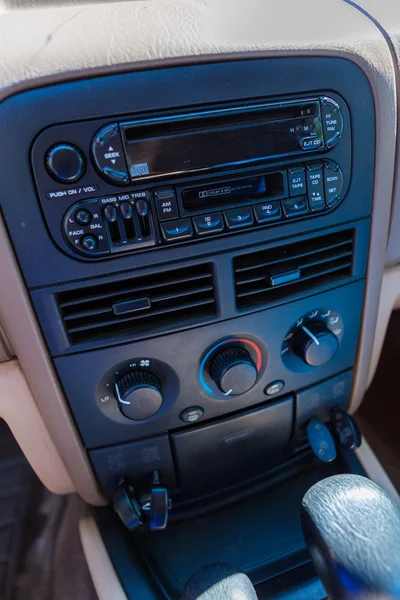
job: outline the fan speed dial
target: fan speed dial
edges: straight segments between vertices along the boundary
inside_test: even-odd
[[[132,371],[117,381],[115,385],[115,391],[119,407],[124,416],[130,419],[139,421],[147,419],[155,415],[161,407],[163,400],[161,383],[158,378],[153,373],[145,371]]]

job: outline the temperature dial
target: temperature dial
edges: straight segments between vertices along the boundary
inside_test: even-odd
[[[333,332],[321,321],[314,321],[306,325],[302,326],[295,335],[293,342],[293,350],[301,359],[309,365],[315,367],[324,365],[334,357],[338,349],[339,344],[337,338]]]
[[[211,362],[209,370],[211,376],[221,391],[227,395],[239,395],[245,393],[255,384],[258,374],[257,369],[249,353],[245,348],[237,346],[238,347],[230,347],[217,354]]]
[[[159,380],[153,373],[145,371],[134,371],[129,373],[117,381],[115,388],[116,395],[119,407],[124,416],[130,419],[139,421],[147,419],[155,415],[161,407],[163,400],[161,384]]]

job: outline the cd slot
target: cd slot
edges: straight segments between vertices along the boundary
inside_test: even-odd
[[[237,204],[241,204],[255,200],[271,198],[278,198],[284,195],[285,191],[285,182],[283,174],[281,171],[247,178],[237,179],[225,180],[206,185],[184,189],[181,193],[182,205],[183,209],[189,213],[197,212],[205,210],[216,210],[225,208]]]
[[[319,111],[317,101],[299,104],[259,105],[246,107],[239,109],[230,109],[183,115],[176,117],[168,117],[146,121],[127,123],[121,125],[126,142],[136,142],[142,139],[166,137],[172,135],[190,133],[200,129],[205,130],[231,126],[238,127],[253,124],[294,119],[316,117]]]

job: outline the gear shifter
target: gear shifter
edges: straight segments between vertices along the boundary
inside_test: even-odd
[[[256,592],[249,578],[243,573],[238,572],[227,564],[219,563],[204,566],[200,569],[190,578],[185,587],[181,600],[257,600]]]
[[[366,478],[354,475],[338,475],[323,480],[314,485],[306,494],[302,503],[302,520],[303,532],[317,572],[331,600],[378,600],[400,599],[400,507],[395,504],[382,489]]]

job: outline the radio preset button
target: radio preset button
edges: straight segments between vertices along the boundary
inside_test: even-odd
[[[105,179],[117,185],[127,185],[130,180],[124,154],[123,146],[118,125],[112,124],[104,127],[97,133],[92,142],[92,154],[95,165],[101,176]]]
[[[331,148],[338,142],[342,134],[343,128],[343,120],[341,111],[339,106],[333,99],[326,97],[321,97],[321,111],[322,123],[326,147]]]
[[[306,185],[305,170],[303,166],[296,166],[288,169],[288,176],[289,196],[295,196],[304,195],[306,192]]]
[[[307,138],[302,138],[300,141],[301,148],[304,150],[315,150],[321,147],[322,145],[322,139],[318,137],[305,137]]]
[[[282,200],[283,206],[286,217],[293,217],[309,213],[308,212],[307,196],[301,196],[303,197],[286,199]]]
[[[193,218],[194,226],[197,233],[199,236],[210,234],[217,232],[220,232],[224,230],[224,223],[223,218],[221,212],[209,213],[211,214],[197,216]]]
[[[171,242],[191,238],[193,234],[192,224],[190,219],[181,219],[161,224],[161,228],[164,240],[167,242]]]
[[[159,221],[165,221],[179,218],[179,213],[177,201],[175,192],[173,188],[162,188],[154,192],[154,196],[157,213]]]
[[[83,226],[87,225],[91,222],[92,216],[88,211],[84,209],[79,209],[75,214],[75,219],[76,223]]]
[[[313,213],[325,209],[322,163],[318,162],[306,164],[307,170],[306,169],[307,185],[307,191],[310,209]]]
[[[224,211],[224,214],[227,226],[229,229],[233,229],[248,226],[253,224],[254,220],[251,206],[247,206],[245,207]]]
[[[327,205],[330,208],[334,206],[340,202],[342,194],[343,188],[343,175],[338,165],[332,161],[324,161],[324,179],[325,197]]]
[[[257,224],[271,221],[278,220],[282,217],[282,211],[281,206],[279,201],[270,201],[272,202],[267,202],[253,206],[254,211]]]

